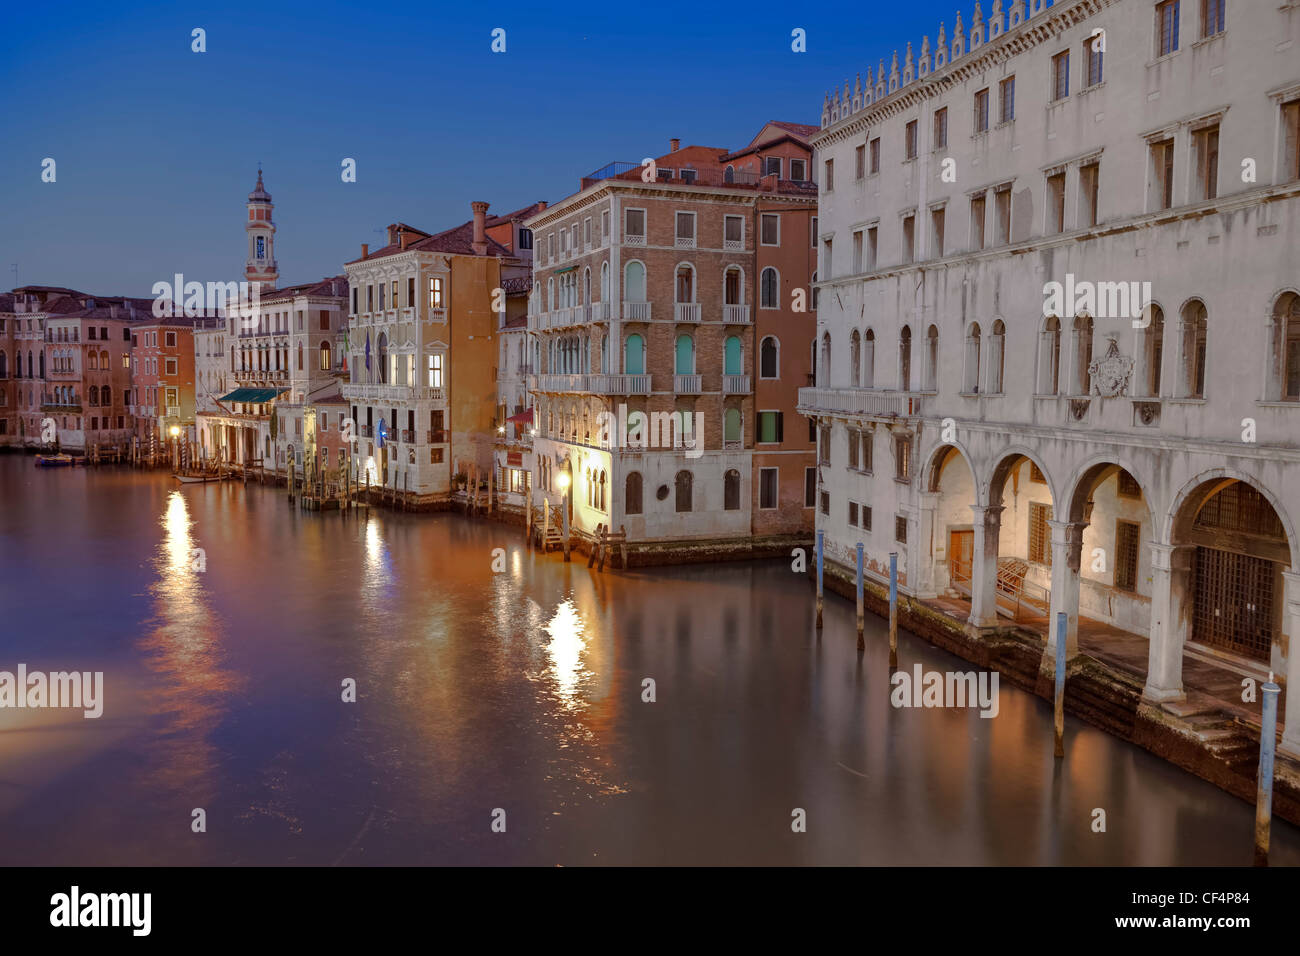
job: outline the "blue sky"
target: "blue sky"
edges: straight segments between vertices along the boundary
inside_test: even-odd
[[[941,19],[952,29],[956,5],[923,0],[907,4],[602,4],[596,7],[525,4],[236,3],[216,4],[33,4],[12,8],[0,42],[0,117],[7,135],[0,157],[0,288],[23,284],[65,285],[102,294],[148,295],[153,283],[179,272],[201,281],[241,277],[245,250],[242,207],[261,160],[274,202],[282,285],[339,273],[363,243],[382,244],[382,227],[398,219],[432,232],[468,220],[470,200],[488,200],[494,213],[571,194],[580,176],[607,163],[666,152],[669,137],[690,144],[740,146],[768,119],[818,123],[823,92],[912,42],[918,55],[922,33],[935,37]],[[358,182],[345,185],[339,174],[344,156],[357,159]],[[206,29],[207,53],[191,53],[191,29]],[[807,30],[807,53],[791,52],[791,30]],[[506,29],[506,53],[491,53],[491,30]],[[40,181],[43,158],[57,160],[57,182]],[[961,6],[968,22],[975,0]]]

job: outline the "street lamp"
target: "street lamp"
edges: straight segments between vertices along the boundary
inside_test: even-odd
[[[173,455],[174,467],[178,472],[180,467],[178,443],[177,440],[180,430],[177,425],[172,425],[169,430],[173,443]]]
[[[557,477],[557,484],[564,495],[563,504],[563,541],[564,559],[567,563],[571,560],[570,555],[569,499],[569,492],[571,481],[567,471],[562,470]]]

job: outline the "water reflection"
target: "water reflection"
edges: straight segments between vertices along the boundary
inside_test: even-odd
[[[546,646],[557,695],[566,706],[572,709],[580,706],[584,703],[578,694],[579,686],[591,672],[585,667],[582,658],[587,645],[584,636],[585,626],[571,598],[567,598],[559,604],[550,620],[542,629],[549,635],[550,641]]]

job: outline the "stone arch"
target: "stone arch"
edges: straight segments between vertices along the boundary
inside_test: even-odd
[[[965,462],[969,470],[973,486],[978,489],[979,485],[972,456],[967,448],[961,443],[956,440],[942,443],[935,447],[928,456],[921,474],[921,486],[928,492],[938,492],[940,475],[951,453],[956,452]]]
[[[1288,542],[1291,569],[1300,568],[1300,545],[1297,541],[1295,526],[1280,498],[1258,480],[1233,468],[1216,468],[1202,472],[1185,482],[1172,501],[1163,518],[1164,525],[1159,531],[1162,543],[1173,544],[1176,536],[1187,531],[1202,506],[1223,488],[1235,481],[1240,481],[1250,486],[1268,502],[1281,523]]]
[[[1073,471],[1074,476],[1067,495],[1060,499],[1069,506],[1062,516],[1073,522],[1083,521],[1087,502],[1093,491],[1107,479],[1120,470],[1128,472],[1138,483],[1149,510],[1149,529],[1154,537],[1162,533],[1159,523],[1159,510],[1150,490],[1152,485],[1126,455],[1109,452],[1091,457]]]
[[[988,477],[978,485],[981,495],[977,503],[986,505],[993,503],[992,493],[995,488],[1001,492],[1011,471],[1020,465],[1020,459],[1026,459],[1035,465],[1043,475],[1054,507],[1062,499],[1056,480],[1037,453],[1022,445],[1012,445],[1002,450],[991,459],[993,463],[988,472]]]

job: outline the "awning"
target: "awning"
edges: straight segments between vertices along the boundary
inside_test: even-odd
[[[527,426],[532,424],[533,420],[533,408],[529,407],[526,411],[509,417],[506,421],[512,423]]]
[[[555,270],[553,274],[557,275],[566,273],[575,270],[579,267],[575,266],[567,267],[560,269]]]
[[[231,402],[262,404],[272,401],[280,394],[289,390],[287,389],[240,387],[217,400],[222,403]]]

